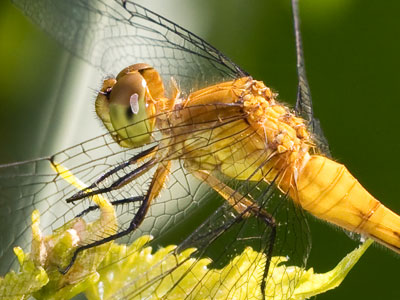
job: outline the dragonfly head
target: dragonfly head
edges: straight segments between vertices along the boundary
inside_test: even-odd
[[[130,66],[124,69],[118,74],[116,78],[109,78],[103,81],[103,85],[96,99],[96,113],[110,132],[114,140],[122,147],[134,148],[139,147],[151,141],[152,134],[155,124],[156,104],[156,99],[164,97],[164,87],[160,76],[151,66],[142,63]]]

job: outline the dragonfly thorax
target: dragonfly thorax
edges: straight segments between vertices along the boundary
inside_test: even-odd
[[[281,153],[288,151],[298,151],[303,147],[305,143],[309,142],[310,137],[303,119],[295,116],[287,107],[275,100],[275,95],[260,81],[252,81],[251,88],[244,90],[243,100],[244,110],[248,115],[247,119],[251,125],[257,132],[261,136],[265,139],[265,141],[269,148]]]
[[[301,164],[302,157],[308,152],[310,141],[304,120],[295,116],[284,106],[275,100],[276,95],[260,81],[253,80],[250,76],[221,83],[193,92],[186,98],[176,102],[173,108],[164,121],[161,130],[168,135],[171,159],[177,158],[183,159],[187,168],[195,171],[199,170],[216,171],[232,178],[255,181],[262,180],[272,181],[279,174],[284,174],[290,178],[294,177],[297,166]]]
[[[271,163],[267,163],[265,168],[269,174],[263,178],[268,181],[278,180],[277,183],[282,182],[283,186],[290,186],[295,184],[296,174],[301,167],[304,157],[309,151],[312,142],[304,120],[296,116],[284,105],[280,103],[275,99],[276,95],[261,81],[252,80],[248,88],[245,89],[242,96],[244,109],[247,115],[247,120],[251,126],[264,143],[264,147],[271,153],[269,159]]]

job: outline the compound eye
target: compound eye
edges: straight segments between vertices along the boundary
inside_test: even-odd
[[[150,141],[152,131],[154,122],[150,122],[149,119],[148,110],[146,109],[147,85],[145,80],[139,72],[135,71],[119,77],[112,89],[109,98],[109,114],[111,123],[123,145],[126,147],[138,147]]]

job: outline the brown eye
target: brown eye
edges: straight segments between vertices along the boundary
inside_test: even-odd
[[[160,76],[157,71],[149,65],[142,63],[138,63],[130,66],[124,69],[118,74],[116,78],[111,78],[104,80],[102,88],[99,92],[96,101],[96,112],[115,141],[122,147],[138,147],[150,141],[155,122],[154,114],[156,109],[155,104],[157,100],[164,97],[164,87]]]
[[[113,127],[116,131],[119,139],[123,142],[125,147],[137,147],[149,142],[153,128],[154,122],[149,121],[149,117],[146,108],[146,92],[147,84],[145,80],[139,72],[134,71],[131,73],[123,74],[118,76],[118,80],[113,87],[109,97],[109,117]]]

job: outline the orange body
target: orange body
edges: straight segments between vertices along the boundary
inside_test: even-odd
[[[350,231],[362,234],[371,238],[397,252],[400,252],[400,216],[396,214],[382,204],[371,195],[350,173],[345,166],[322,156],[316,155],[312,155],[305,164],[302,170],[299,172],[295,187],[290,187],[290,196],[296,201],[305,209],[317,217],[344,228]]]
[[[255,87],[250,87],[249,79],[243,78],[236,81],[227,82],[198,91],[190,95],[187,101],[186,106],[234,101],[238,99],[245,99],[244,104],[248,116],[245,122],[241,120],[220,129],[221,134],[215,136],[220,142],[211,143],[207,146],[191,143],[191,147],[214,154],[207,159],[208,155],[199,155],[199,151],[182,151],[192,153],[185,159],[190,162],[196,161],[195,157],[202,157],[202,162],[196,162],[196,169],[203,169],[214,170],[218,166],[220,172],[231,177],[243,180],[248,179],[253,181],[264,180],[271,183],[277,175],[276,185],[284,192],[289,192],[290,197],[307,211],[319,218],[353,232],[359,233],[371,238],[395,251],[400,253],[400,216],[396,214],[376,200],[350,173],[345,166],[323,156],[309,154],[312,144],[310,136],[306,131],[305,121],[291,114],[288,109],[273,98],[273,94],[260,82],[255,81]],[[235,131],[243,130],[249,123],[252,127],[245,130],[255,130],[256,135],[248,135],[233,154],[229,148],[229,155],[220,149],[226,149],[227,143],[236,144],[226,136]],[[270,161],[260,169],[259,164],[266,159]],[[225,110],[220,116],[225,117],[230,112]],[[213,114],[198,114],[208,117]],[[259,172],[253,172],[258,168]]]
[[[365,235],[400,253],[400,216],[391,211],[369,194],[344,166],[325,157],[311,154],[314,145],[304,120],[294,115],[288,108],[276,101],[274,93],[261,82],[248,77],[221,83],[193,92],[185,98],[179,98],[179,89],[175,85],[172,98],[165,97],[162,81],[156,70],[145,64],[138,64],[129,67],[120,72],[116,79],[106,80],[96,102],[96,112],[112,135],[116,142],[125,147],[139,147],[153,136],[154,125],[163,136],[159,146],[160,151],[154,152],[154,159],[165,162],[177,159],[184,160],[185,166],[194,176],[206,182],[229,202],[231,189],[214,177],[217,173],[239,180],[274,182],[281,191],[288,193],[293,200],[313,215],[350,231]],[[146,102],[139,104],[146,108],[147,115],[130,114],[137,119],[122,121],[118,117],[114,122],[110,113],[113,105],[122,101],[123,105],[120,115],[124,116],[129,105],[125,98],[109,102],[107,91],[112,88],[121,94],[135,95],[134,100],[141,99]],[[239,212],[244,211],[243,206],[249,205],[252,201],[242,197],[239,203],[232,202]],[[153,179],[164,183],[169,168],[162,165],[159,170],[161,177]],[[131,126],[115,131],[114,125],[121,123]],[[123,78],[140,84],[123,85]],[[159,184],[155,196],[161,189],[163,184]],[[130,136],[138,132],[142,133],[138,136]]]

